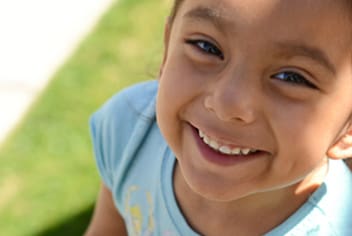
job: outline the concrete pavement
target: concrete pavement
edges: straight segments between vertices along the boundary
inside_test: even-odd
[[[97,22],[103,13],[107,10],[114,0],[23,0],[9,0],[5,1],[0,1],[0,146],[6,137],[21,119],[38,95],[45,87],[49,80],[55,72],[73,52],[80,42],[89,32]]]

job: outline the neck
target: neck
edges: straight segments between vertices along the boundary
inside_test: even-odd
[[[193,191],[185,181],[181,173],[180,169],[176,166],[174,179],[175,191],[180,208],[191,227],[203,235],[233,235],[233,232],[237,232],[236,235],[262,235],[268,232],[276,226],[282,223],[300,207],[306,202],[309,197],[321,184],[326,174],[327,165],[323,166],[302,181],[289,187],[278,190],[257,193],[229,202],[220,202],[214,201],[204,198]]]

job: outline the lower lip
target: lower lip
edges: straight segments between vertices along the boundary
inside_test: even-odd
[[[201,154],[204,159],[216,165],[223,166],[231,166],[246,162],[252,161],[255,159],[262,157],[265,153],[260,151],[246,155],[229,155],[223,154],[211,148],[206,144],[203,141],[199,136],[198,131],[197,129],[192,126],[192,131]]]

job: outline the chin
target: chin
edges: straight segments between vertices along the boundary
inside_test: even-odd
[[[186,179],[186,183],[191,190],[193,192],[202,198],[210,201],[219,202],[229,202],[237,200],[245,197],[250,195],[249,191],[243,191],[246,190],[242,187],[236,186],[233,184],[228,185],[216,183],[215,181],[207,180],[200,178],[199,179],[190,177],[191,178]]]

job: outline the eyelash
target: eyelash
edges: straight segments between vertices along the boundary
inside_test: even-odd
[[[195,47],[205,53],[210,55],[215,56],[221,59],[222,60],[224,60],[224,56],[220,49],[218,49],[218,47],[211,43],[205,40],[195,39],[196,40],[190,39],[184,41],[187,43]]]
[[[271,78],[280,80],[281,81],[286,81],[293,84],[306,86],[313,89],[317,89],[317,87],[312,83],[305,78],[305,77],[298,73],[291,71],[285,71],[283,72],[282,72],[272,75]]]
[[[317,88],[314,84],[309,81],[302,75],[296,72],[292,71],[285,71],[273,75],[271,78],[278,79],[281,81],[286,81],[293,84],[306,86],[313,89],[317,89]],[[214,56],[218,57],[222,60],[224,60],[224,56],[220,49],[213,44],[205,40],[195,39],[189,39],[184,41],[187,43],[195,47],[205,53]]]

